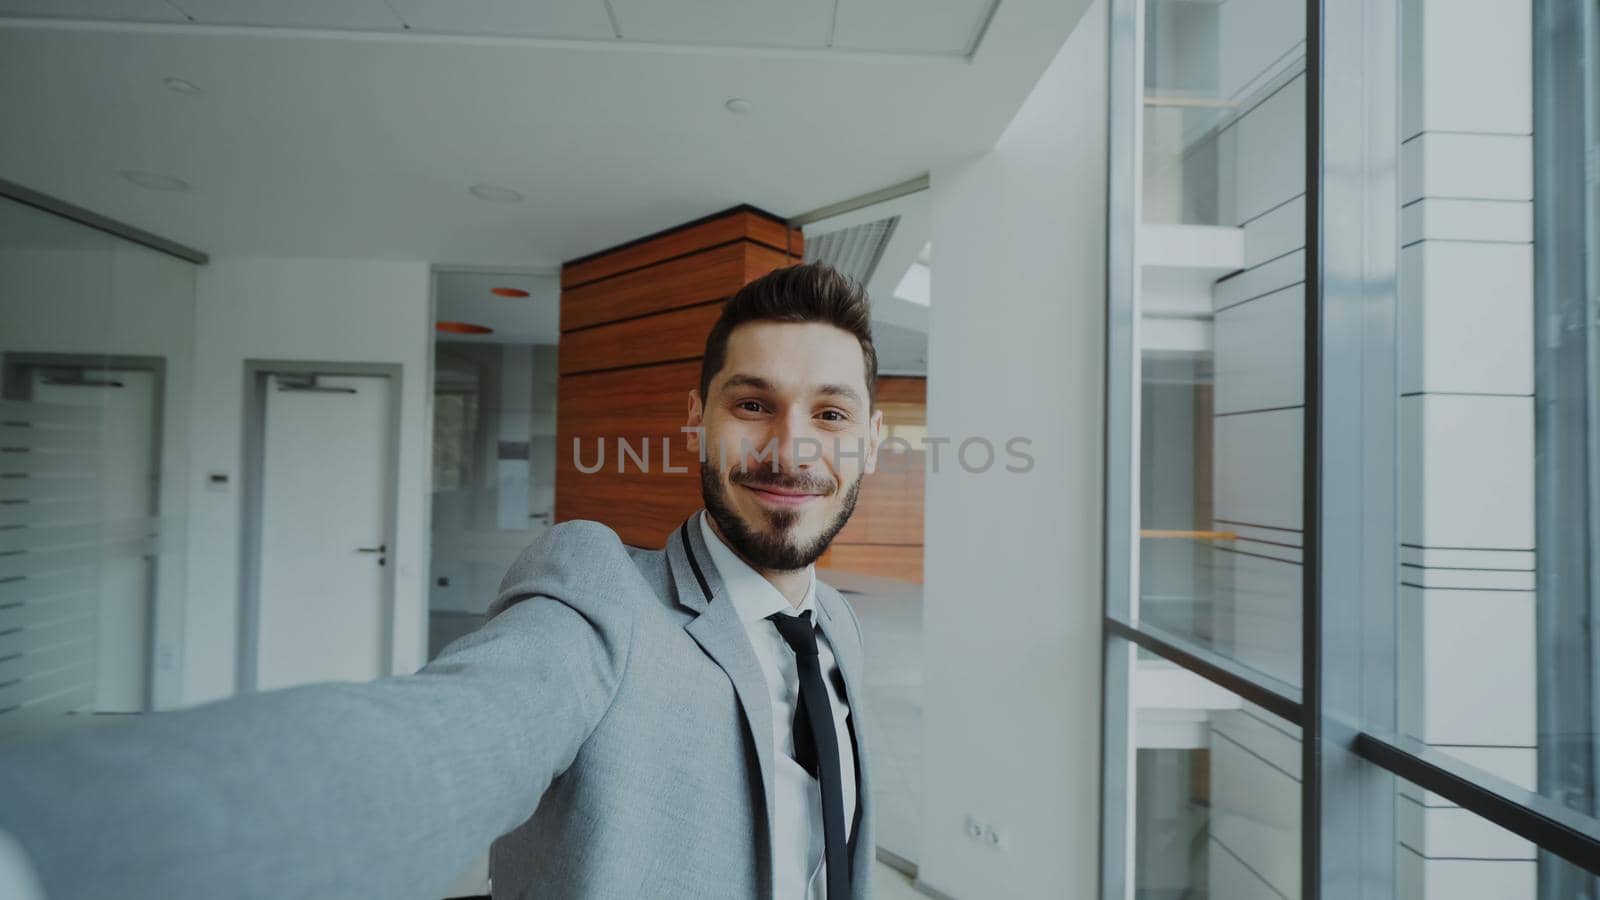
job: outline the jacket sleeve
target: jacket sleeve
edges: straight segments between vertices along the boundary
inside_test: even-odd
[[[457,875],[496,838],[530,817],[551,780],[567,768],[609,707],[625,671],[637,602],[621,579],[638,576],[613,532],[594,523],[571,523],[552,528],[511,567],[485,627],[457,641],[417,674],[362,684],[321,684],[253,695],[15,748],[0,757],[0,829],[20,842],[49,898],[109,897],[140,898],[439,897]]]

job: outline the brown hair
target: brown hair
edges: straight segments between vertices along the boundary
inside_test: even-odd
[[[830,324],[857,337],[862,350],[869,405],[875,396],[877,376],[877,357],[872,338],[869,300],[861,285],[824,263],[814,262],[777,269],[745,285],[727,303],[708,336],[702,362],[699,387],[702,401],[706,400],[710,381],[725,365],[728,339],[732,331],[741,324],[763,321]]]

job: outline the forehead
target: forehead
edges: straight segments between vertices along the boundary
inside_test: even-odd
[[[783,391],[804,391],[823,384],[842,384],[851,386],[866,394],[864,357],[859,341],[849,332],[826,323],[749,322],[736,327],[729,336],[724,364],[716,379],[719,384],[735,373],[763,377]]]

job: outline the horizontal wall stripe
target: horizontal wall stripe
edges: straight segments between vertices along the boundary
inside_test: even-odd
[[[1210,733],[1227,741],[1270,768],[1298,784],[1302,779],[1287,771],[1238,740],[1220,731],[1214,726],[1210,728]]]
[[[1471,862],[1532,864],[1535,860],[1531,857],[1517,857],[1513,856],[1499,857],[1470,857],[1448,856],[1431,856],[1423,853],[1400,839],[1396,844],[1426,861],[1446,861]]]
[[[1238,227],[1247,227],[1252,223],[1304,197],[1306,192],[1302,191],[1241,222]]]
[[[1297,403],[1278,406],[1239,410],[1213,414],[1215,418],[1221,418],[1244,415],[1274,412],[1304,408],[1304,403]]]
[[[1531,244],[1533,241],[1521,240],[1498,240],[1428,237],[1417,239],[1401,245],[1401,249],[1405,249],[1425,243],[1479,244],[1496,245],[1522,245]]]
[[[1432,134],[1443,135],[1478,136],[1493,137],[1532,137],[1532,132],[1510,132],[1432,129],[1424,129],[1414,133],[1401,141],[1401,147],[1421,137]]]
[[[1210,835],[1210,841],[1226,853],[1255,878],[1259,880],[1265,888],[1284,900],[1289,900],[1288,896],[1279,890],[1258,871],[1243,859],[1230,847],[1214,835]]]

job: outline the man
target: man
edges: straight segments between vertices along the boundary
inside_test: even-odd
[[[681,523],[661,551],[626,547],[604,524],[578,521],[556,525],[525,551],[506,575],[486,626],[456,642],[417,674],[365,684],[325,684],[255,695],[16,751],[0,760],[0,828],[21,843],[49,897],[436,897],[490,843],[495,898],[867,898],[874,849],[863,710],[860,624],[841,596],[814,577],[813,564],[851,515],[862,475],[874,466],[883,417],[873,409],[876,363],[865,296],[825,265],[778,269],[732,297],[708,338],[699,385],[688,397],[689,450],[701,452],[704,508]]]

